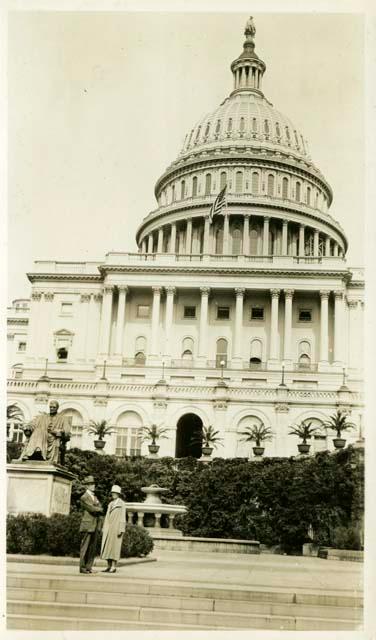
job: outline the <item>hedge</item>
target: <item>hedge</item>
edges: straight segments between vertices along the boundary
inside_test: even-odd
[[[267,545],[278,545],[287,553],[300,552],[303,543],[311,540],[307,532],[313,529],[315,543],[332,547],[342,528],[356,531],[359,518],[363,511],[363,483],[364,466],[361,452],[350,446],[336,453],[322,452],[314,456],[290,458],[268,458],[255,462],[243,458],[235,459],[214,458],[211,462],[204,463],[194,458],[127,459],[109,455],[99,455],[95,452],[72,449],[66,453],[66,466],[80,478],[73,485],[72,510],[79,510],[79,498],[83,489],[79,482],[86,474],[93,474],[96,481],[96,493],[105,506],[110,498],[110,486],[115,483],[121,485],[126,501],[143,501],[145,496],[140,488],[154,482],[169,490],[161,497],[164,502],[187,505],[188,513],[184,516],[177,516],[176,522],[185,535],[205,537],[256,539]],[[347,539],[352,548],[360,548],[361,542],[358,535],[348,533]]]
[[[54,556],[65,556],[78,557],[80,548],[80,537],[79,528],[81,516],[77,511],[67,515],[56,514],[50,517],[39,514],[32,514],[8,515],[7,520],[7,553],[20,554],[29,554],[33,555],[46,554]],[[153,550],[153,541],[147,531],[138,525],[127,525],[122,544],[121,557],[142,557],[148,555]],[[98,542],[97,554],[100,555],[100,538]]]

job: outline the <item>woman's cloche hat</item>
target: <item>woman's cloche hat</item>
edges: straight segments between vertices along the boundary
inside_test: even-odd
[[[111,489],[111,493],[118,493],[120,496],[121,492],[121,487],[118,485],[113,485]]]

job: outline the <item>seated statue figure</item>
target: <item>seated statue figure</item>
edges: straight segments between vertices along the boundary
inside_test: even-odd
[[[58,412],[59,403],[53,399],[49,404],[49,414],[45,413],[35,417],[31,422],[24,426],[25,435],[29,438],[26,442],[20,458],[21,461],[28,460],[41,460],[48,461],[53,464],[64,464],[65,443],[70,439],[70,422],[67,417]]]

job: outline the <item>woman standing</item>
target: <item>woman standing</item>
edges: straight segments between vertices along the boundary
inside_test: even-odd
[[[109,503],[103,526],[102,542],[101,547],[101,558],[107,560],[107,567],[103,572],[115,573],[117,562],[120,558],[123,535],[125,531],[126,523],[126,510],[124,501],[120,498],[121,492],[121,488],[117,485],[113,485],[111,491],[112,501]]]

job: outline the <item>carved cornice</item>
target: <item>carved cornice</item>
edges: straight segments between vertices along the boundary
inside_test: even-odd
[[[274,288],[269,290],[272,298],[279,298],[280,293],[280,289]]]
[[[7,324],[10,325],[20,325],[24,324],[25,325],[29,323],[29,319],[27,318],[15,318],[11,317],[13,318],[7,318]]]
[[[238,297],[243,298],[245,293],[246,289],[241,287],[236,287],[238,288],[235,288],[236,297]]]
[[[290,409],[288,404],[286,403],[276,403],[274,408],[276,413],[288,413]]]
[[[320,290],[319,293],[321,298],[326,298],[327,300],[330,294],[330,290]]]
[[[200,289],[201,295],[202,297],[209,296],[210,292],[210,287],[206,286],[201,286]]]
[[[31,283],[45,281],[59,281],[80,282],[102,282],[103,278],[101,275],[77,274],[43,273],[27,273],[27,277]]]
[[[169,295],[175,295],[176,291],[176,287],[171,285],[172,286],[169,286],[165,287],[166,293]]]
[[[49,302],[52,302],[54,299],[54,293],[52,292],[44,292],[44,299]]]
[[[292,299],[294,294],[294,289],[284,289],[283,292],[284,290],[285,299]]]
[[[341,290],[334,290],[334,295],[335,299],[341,300],[343,297],[344,296],[344,292]]]
[[[90,302],[91,296],[91,294],[89,293],[83,293],[85,294],[81,294],[80,298],[80,302],[82,303],[86,302]]]
[[[33,291],[31,294],[31,300],[33,301],[37,301],[37,302],[41,301],[42,296],[42,292],[38,291]]]
[[[154,295],[160,295],[162,291],[162,286],[156,285],[151,287]]]
[[[97,302],[102,302],[103,296],[103,294],[101,293],[94,293],[93,296],[94,301]]]

